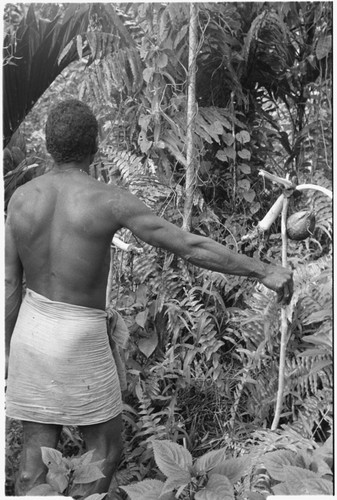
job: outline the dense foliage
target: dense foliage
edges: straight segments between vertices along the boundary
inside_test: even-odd
[[[322,192],[308,191],[290,199],[290,212],[312,208],[316,214],[316,229],[306,241],[289,241],[288,260],[295,273],[295,294],[287,312],[289,326],[282,416],[278,431],[269,431],[275,410],[280,346],[280,309],[272,292],[248,280],[198,269],[161,250],[151,248],[124,231],[120,237],[143,248],[143,254],[128,254],[115,249],[112,262],[114,280],[111,291],[112,305],[124,316],[132,336],[126,356],[128,386],[124,395],[125,455],[118,477],[121,484],[148,479],[162,479],[162,470],[155,473],[151,439],[168,440],[186,447],[195,459],[215,449],[224,449],[227,457],[256,456],[255,464],[242,483],[234,482],[237,497],[248,491],[270,494],[286,490],[274,489],[275,480],[284,481],[264,461],[264,453],[282,449],[312,454],[332,431],[332,261],[331,257],[332,203]],[[249,240],[243,238],[265,214],[281,192],[281,187],[259,177],[259,168],[300,183],[314,184],[332,189],[332,55],[331,50],[332,2],[198,3],[197,110],[194,119],[195,186],[193,200],[192,231],[209,236],[235,250],[277,264],[282,260],[279,218],[268,233]],[[30,51],[32,88],[37,78],[35,61],[47,60],[45,68],[65,68],[47,89],[7,145],[5,174],[7,201],[16,185],[51,167],[43,142],[43,129],[49,105],[62,97],[80,97],[92,106],[100,122],[100,149],[91,173],[103,182],[117,183],[135,193],[158,214],[181,226],[185,200],[189,7],[187,3],[124,4],[73,4],[70,15],[63,4],[45,12],[41,6],[8,5],[6,12],[7,34],[20,45],[19,33],[33,21],[35,31],[51,33],[41,53]],[[21,64],[7,37],[5,67]],[[9,461],[16,456],[17,427],[8,434]],[[286,465],[309,468],[309,461],[294,461]],[[191,490],[178,498],[203,498]],[[67,431],[81,449],[74,429]],[[77,16],[87,20],[85,26],[74,22]],[[24,154],[15,162],[16,147]],[[15,85],[30,86],[24,78]],[[58,48],[51,51],[57,34]],[[12,80],[8,72],[5,88]]]

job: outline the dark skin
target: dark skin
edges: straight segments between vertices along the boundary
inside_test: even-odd
[[[290,301],[293,291],[292,272],[282,267],[270,265],[230,251],[224,246],[208,238],[189,233],[157,216],[132,194],[118,188],[99,182],[87,175],[93,157],[89,156],[80,163],[57,164],[52,171],[29,182],[17,189],[10,202],[6,224],[6,360],[9,354],[10,340],[21,303],[23,270],[25,274],[27,287],[52,300],[105,310],[106,290],[110,259],[110,244],[115,233],[123,227],[128,229],[141,240],[153,246],[163,248],[197,266],[223,273],[250,277],[256,279],[277,293],[279,301],[284,304]],[[24,422],[25,441],[23,459],[17,484],[17,494],[24,494],[34,485],[45,481],[45,469],[41,459],[40,446],[56,446],[60,431],[59,426]],[[106,458],[105,479],[97,481],[90,492],[106,492],[121,452],[121,415],[108,422],[82,428],[89,449],[95,449],[95,460]],[[38,434],[41,438],[38,442],[30,436]]]

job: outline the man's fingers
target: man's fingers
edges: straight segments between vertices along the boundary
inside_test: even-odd
[[[293,286],[288,284],[285,284],[282,289],[278,292],[277,293],[277,299],[278,303],[281,303],[287,305],[290,303],[293,292]]]
[[[283,298],[284,292],[283,294],[283,289],[281,289],[281,290],[277,292],[277,302],[279,303],[283,302]]]
[[[291,298],[292,294],[291,294],[289,285],[287,283],[284,287],[284,292],[283,301],[286,305],[290,303]]]

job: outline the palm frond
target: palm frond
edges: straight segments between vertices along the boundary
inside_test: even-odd
[[[77,58],[76,49],[70,50],[59,66],[58,61],[59,55],[68,42],[80,32],[86,31],[89,21],[89,4],[72,4],[66,10],[63,18],[57,15],[53,21],[44,20],[38,21],[34,11],[34,5],[31,4],[26,15],[22,20],[18,28],[14,47],[10,45],[11,41],[5,39],[5,51],[12,50],[15,60],[15,64],[5,65],[3,69],[3,85],[4,93],[3,98],[4,108],[3,112],[4,146],[8,143],[12,135],[38,99],[54,80],[68,64]]]

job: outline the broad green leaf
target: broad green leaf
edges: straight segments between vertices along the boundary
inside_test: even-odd
[[[67,474],[63,471],[55,472],[57,471],[49,470],[46,476],[46,479],[48,483],[54,490],[62,494],[67,487],[69,483],[69,479]]]
[[[328,35],[322,34],[318,40],[316,48],[316,56],[318,60],[320,60],[327,56],[330,52],[332,47],[332,39],[331,35]]]
[[[152,441],[155,460],[161,472],[170,478],[175,478],[182,485],[188,483],[191,479],[190,470],[192,466],[192,457],[189,451],[181,445],[165,440],[157,441]]]
[[[150,149],[152,145],[152,141],[150,141],[147,139],[146,132],[143,130],[141,130],[138,137],[138,143],[140,147],[142,152],[145,153]]]
[[[292,451],[288,450],[279,450],[265,454],[263,461],[265,467],[272,478],[281,481],[286,481],[288,476],[287,477],[286,466],[287,466],[296,464],[296,453]]]
[[[235,139],[232,133],[223,132],[222,137],[224,141],[227,145],[227,146],[231,146],[234,142]]]
[[[297,471],[292,470],[288,476],[286,481],[277,485],[272,488],[275,494],[280,495],[280,494],[295,495],[333,495],[333,482],[324,479],[313,473],[309,478],[306,473],[312,472],[304,469],[288,466],[287,469],[298,469]]]
[[[243,197],[246,198],[244,199],[250,203],[255,199],[256,194],[254,190],[250,189],[250,190],[243,193]]]
[[[226,156],[232,159],[235,159],[236,155],[236,153],[233,147],[225,147],[227,148],[223,148],[223,152],[224,152]]]
[[[332,496],[333,494],[333,482],[326,479],[319,477],[315,477],[317,478],[308,478],[305,480],[306,492],[308,494],[324,495],[328,495]]]
[[[323,461],[327,464],[332,464],[334,454],[333,451],[333,439],[331,435],[324,443],[324,444],[315,449],[312,456],[313,460],[319,464]]]
[[[284,482],[282,482],[272,487],[272,491],[273,491],[275,495],[292,495],[291,490],[289,490],[288,483]]]
[[[146,82],[149,83],[154,73],[154,68],[150,68],[148,67],[143,70],[143,77]]]
[[[158,337],[156,333],[157,332],[153,332],[151,336],[147,338],[143,338],[139,340],[138,345],[139,350],[147,357],[148,357],[153,353],[156,348],[158,344]]]
[[[45,483],[36,486],[29,490],[27,494],[29,496],[63,496],[53,489],[50,484]]]
[[[219,150],[216,154],[216,158],[217,158],[221,161],[228,161],[228,157],[227,156],[224,152],[225,151]]]
[[[238,166],[238,168],[242,173],[246,174],[250,174],[251,172],[251,167],[249,165],[242,163],[241,162]]]
[[[75,468],[81,465],[86,465],[90,463],[91,463],[94,454],[94,450],[89,450],[89,451],[81,455],[82,456],[71,457],[70,460],[71,465]]]
[[[286,480],[289,481],[295,480],[295,478],[298,478],[305,482],[310,479],[319,479],[319,475],[317,473],[312,471],[308,469],[304,469],[304,468],[292,465],[287,465],[284,467],[286,475]]]
[[[243,144],[249,142],[250,140],[250,135],[247,131],[243,130],[236,134],[236,136],[235,136],[238,141]]]
[[[96,466],[92,464],[88,464],[90,465],[85,465],[80,467],[74,472],[73,481],[74,484],[87,484],[93,482],[97,480],[105,477],[105,476],[100,469]]]
[[[138,313],[135,318],[135,322],[144,329],[145,325],[148,315],[148,309],[146,309],[143,311],[138,312]]]
[[[234,500],[234,491],[233,487],[227,477],[217,474],[212,474],[210,477],[206,487],[195,494],[195,500]]]
[[[62,453],[57,450],[53,448],[45,447],[41,447],[42,460],[44,464],[48,467],[52,464],[58,465],[62,464]]]
[[[242,149],[241,151],[238,151],[238,156],[243,159],[246,160],[250,160],[251,156],[251,155],[250,151],[246,149]]]
[[[156,62],[159,68],[163,68],[167,66],[168,62],[168,57],[166,53],[162,52],[158,55]]]
[[[220,464],[213,469],[211,473],[219,474],[227,477],[231,484],[235,484],[238,481],[244,476],[246,475],[250,462],[249,456],[241,456],[243,457],[231,458],[227,459],[221,464]]]
[[[250,189],[250,185],[251,185],[249,180],[247,179],[240,179],[237,184],[239,188],[241,188],[247,191]]]
[[[220,449],[218,450],[214,450],[207,453],[197,459],[194,465],[194,470],[199,474],[205,473],[213,469],[218,465],[222,464],[226,459],[226,449]]]
[[[249,208],[251,213],[254,214],[258,212],[260,210],[261,206],[259,202],[253,202],[250,206]]]
[[[173,492],[175,490],[179,490],[177,489],[183,490],[189,483],[189,481],[182,482],[179,478],[179,476],[175,477],[169,477],[165,482],[162,491],[162,495],[166,495]]]
[[[142,129],[147,130],[148,126],[152,119],[152,116],[149,114],[141,114],[139,117],[138,122]]]
[[[158,500],[160,497],[164,483],[161,481],[153,479],[147,479],[140,482],[127,486],[120,486],[120,488],[124,490],[129,496],[131,500]]]

